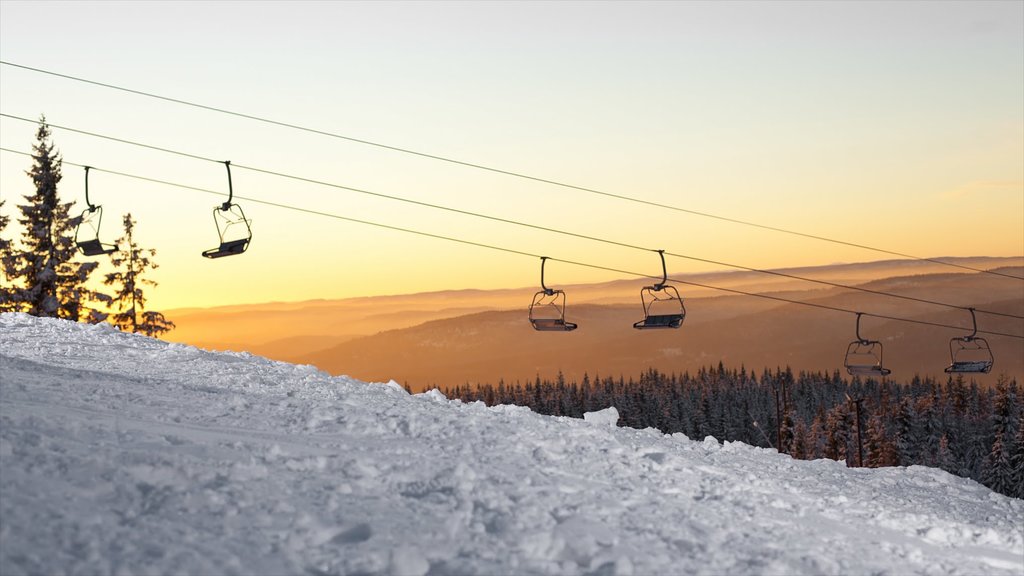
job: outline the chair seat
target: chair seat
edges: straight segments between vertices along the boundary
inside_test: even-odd
[[[249,239],[241,239],[221,243],[218,248],[205,251],[201,254],[205,257],[210,258],[218,258],[226,256],[241,254],[246,250]]]
[[[561,319],[555,318],[549,319],[530,319],[534,329],[540,331],[570,331],[574,330],[578,327],[576,323],[567,322]]]
[[[987,360],[982,360],[980,361],[960,361],[954,362],[944,370],[947,373],[989,373],[994,362]]]
[[[680,314],[671,314],[669,315],[656,315],[648,316],[643,320],[638,322],[633,325],[635,329],[677,329],[683,324],[684,315]]]
[[[850,375],[868,375],[883,376],[891,374],[891,370],[877,365],[852,365],[854,366],[847,365],[847,370]]]
[[[95,256],[105,254],[110,254],[116,250],[116,246],[104,246],[98,239],[94,239],[76,243],[85,256]]]

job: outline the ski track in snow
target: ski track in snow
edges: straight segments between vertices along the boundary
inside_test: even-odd
[[[927,468],[850,469],[832,460],[798,461],[762,448],[610,426],[605,412],[588,415],[588,421],[537,415],[525,408],[449,401],[437,392],[410,396],[396,384],[371,384],[240,353],[216,353],[119,332],[106,325],[91,326],[8,313],[0,316],[0,574],[261,574],[274,575],[389,574],[412,575],[510,574],[673,575],[700,574],[1024,574],[1024,502],[997,494],[972,481]]]

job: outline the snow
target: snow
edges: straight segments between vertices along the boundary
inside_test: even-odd
[[[583,420],[598,426],[612,427],[616,427],[619,419],[619,414],[616,408],[614,406],[598,411],[584,413]]]
[[[520,407],[450,401],[437,391],[411,396],[395,383],[371,384],[240,353],[217,353],[119,332],[113,328],[7,314],[0,316],[0,574],[401,574],[590,574],[595,575],[718,574],[1024,574],[1024,502],[996,494],[974,482],[928,468],[850,469],[833,460],[797,461],[765,449],[611,426],[617,414],[610,410],[590,414],[586,420],[540,416]]]

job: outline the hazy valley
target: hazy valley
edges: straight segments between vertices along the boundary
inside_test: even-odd
[[[538,333],[531,329],[525,312],[536,287],[489,291],[468,290],[293,303],[276,303],[169,311],[178,328],[166,338],[211,349],[245,351],[275,359],[316,365],[326,371],[372,381],[395,379],[417,390],[435,385],[551,377],[560,371],[568,378],[581,378],[583,374],[633,375],[650,366],[667,371],[692,371],[707,365],[745,366],[751,369],[789,365],[795,369],[840,370],[846,346],[855,336],[855,315],[679,284],[688,314],[681,330],[637,331],[630,326],[642,316],[638,292],[647,280],[558,287],[567,291],[567,319],[581,326],[573,333]],[[752,272],[719,272],[676,277],[684,281],[847,309],[966,327],[963,331],[864,317],[861,335],[884,343],[886,365],[902,380],[916,374],[945,377],[941,370],[949,363],[948,339],[969,333],[970,315],[954,309]],[[887,261],[784,270],[786,274],[1024,316],[1024,284],[1006,278],[973,272],[950,273],[951,268],[921,261]],[[990,335],[989,341],[996,359],[994,373],[977,378],[984,383],[1004,374],[1021,379],[1024,374],[1024,347],[1020,340]],[[1023,258],[956,259],[964,265],[1024,275]],[[1024,320],[978,313],[980,329],[1015,334],[1024,334]]]

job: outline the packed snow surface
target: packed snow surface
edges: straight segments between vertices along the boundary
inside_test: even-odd
[[[1024,502],[996,494],[972,481],[929,468],[850,469],[830,460],[807,462],[746,445],[615,427],[612,409],[583,420],[540,416],[524,408],[449,401],[437,392],[411,396],[395,384],[368,384],[246,354],[210,352],[119,332],[111,328],[7,314],[0,321],[0,574],[398,574],[402,575],[447,574],[1024,574]]]

